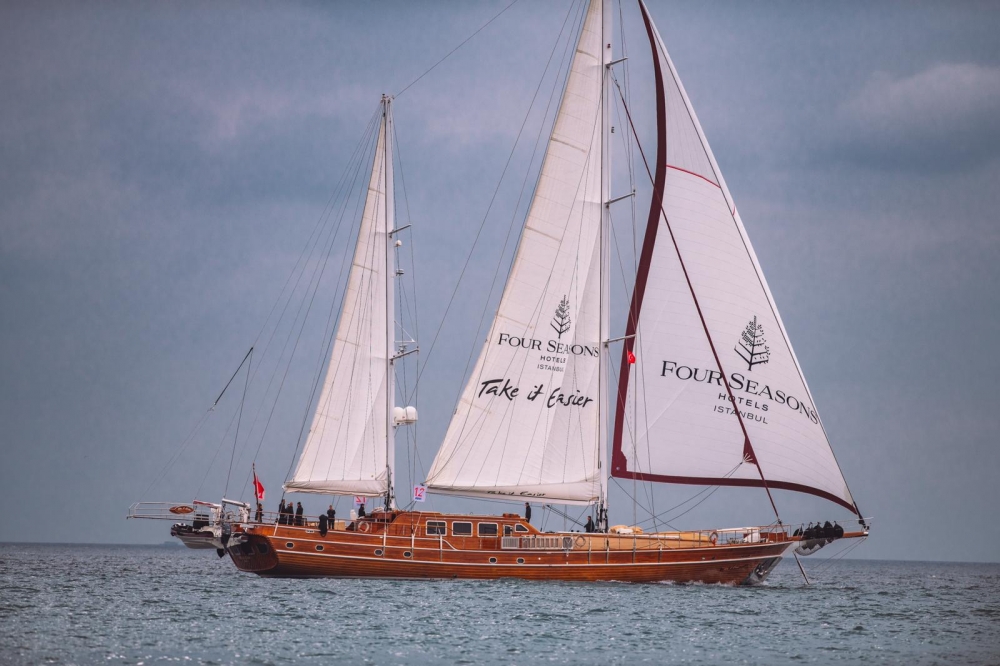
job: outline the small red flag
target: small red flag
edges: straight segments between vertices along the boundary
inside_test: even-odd
[[[627,360],[629,364],[633,364],[636,362],[636,358],[634,354],[630,349],[627,353]]]
[[[259,480],[254,469],[253,475],[253,479],[255,495],[258,501],[264,501],[265,497],[265,489],[263,485]]]

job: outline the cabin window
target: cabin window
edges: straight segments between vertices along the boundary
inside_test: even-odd
[[[521,524],[516,524],[515,527],[515,531],[521,533],[525,533],[529,532],[528,528],[525,526]]]
[[[478,523],[478,534],[480,537],[491,536],[498,536],[498,525],[495,523]]]
[[[428,536],[441,535],[446,535],[446,523],[443,521],[426,521],[426,533]]]
[[[513,530],[512,526],[508,525],[504,525],[504,537],[508,537],[513,535]]]
[[[455,536],[472,536],[472,522],[452,522],[452,534]]]

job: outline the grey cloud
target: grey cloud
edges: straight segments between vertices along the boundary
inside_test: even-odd
[[[936,65],[908,76],[894,76],[884,72],[876,72],[855,95],[840,105],[836,112],[837,135],[842,142],[833,148],[852,161],[869,167],[918,171],[943,171],[973,168],[995,158],[1000,147],[1000,68],[970,63]]]

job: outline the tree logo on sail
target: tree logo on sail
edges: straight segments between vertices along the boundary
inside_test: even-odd
[[[748,372],[755,365],[768,363],[769,359],[769,348],[764,337],[763,326],[757,323],[757,319],[755,315],[742,333],[734,349],[743,360],[748,363]]]
[[[565,295],[556,310],[555,314],[551,323],[552,328],[556,331],[558,339],[561,339],[561,335],[569,331],[572,323],[572,320],[569,314],[569,302]]]

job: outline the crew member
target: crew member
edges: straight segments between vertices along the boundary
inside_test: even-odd
[[[362,518],[366,517],[365,504],[361,503],[358,508],[358,518]]]
[[[530,523],[531,517],[531,507],[529,502],[525,502],[525,521]]]
[[[587,521],[585,527],[585,531],[588,533],[593,533],[595,530],[595,526],[592,519],[592,516],[588,516]]]
[[[335,520],[336,512],[331,503],[326,513],[327,518],[329,523],[330,529],[335,529]]]
[[[286,508],[284,498],[280,502],[278,510],[278,520],[277,518],[279,524],[285,524],[285,514]]]
[[[295,526],[303,526],[303,508],[301,502],[297,502],[295,513]]]
[[[262,504],[258,501],[256,505],[255,520],[256,523],[262,523],[262,517],[263,511]]]

